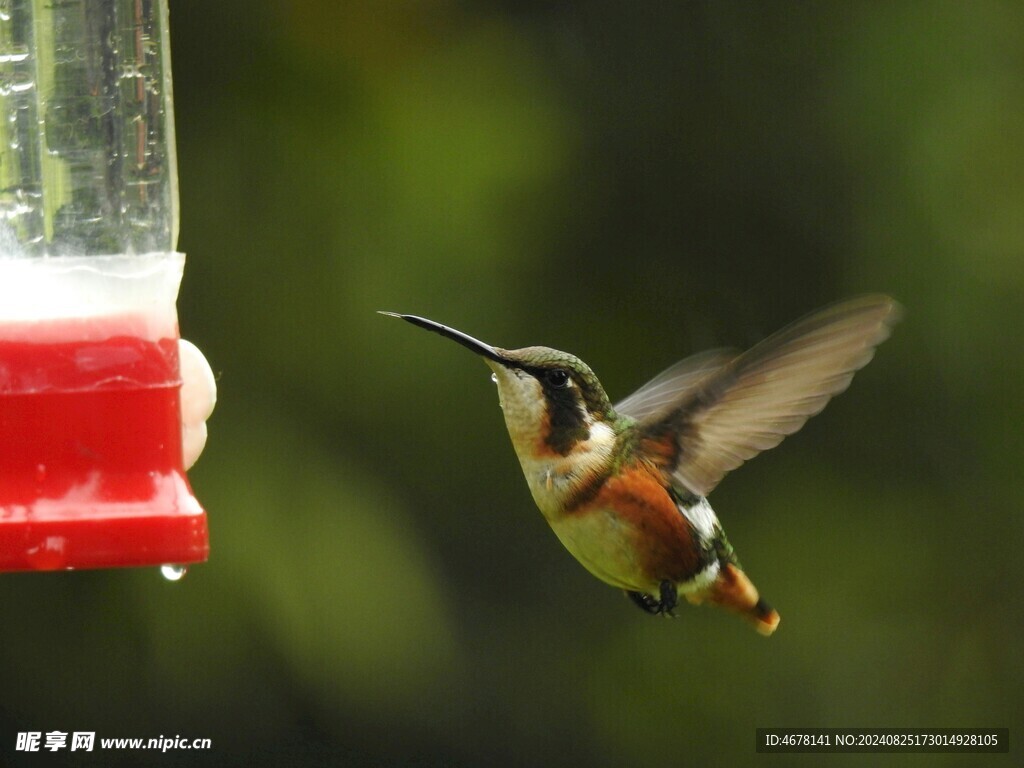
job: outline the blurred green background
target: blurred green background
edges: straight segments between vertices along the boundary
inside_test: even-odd
[[[41,765],[46,757],[13,752],[15,730],[95,730],[99,736],[211,737],[212,752],[58,754],[66,764],[191,766],[815,764],[821,758],[754,754],[756,726],[1011,726],[1024,722],[1021,483],[1024,274],[1024,11],[1018,2],[874,3],[391,1],[174,2],[171,11],[182,207],[180,248],[190,256],[179,305],[182,332],[209,356],[221,389],[206,451],[189,476],[210,517],[212,557],[176,584],[151,569],[0,577],[0,765]],[[543,343],[581,355],[617,400],[677,358],[712,346],[747,346],[811,309],[866,290],[892,293],[908,309],[904,321],[846,393],[794,438],[727,478],[711,499],[752,577],[783,618],[770,641],[722,611],[684,608],[676,621],[652,620],[588,574],[562,549],[533,505],[504,428],[487,368],[459,347],[374,313],[378,308],[426,315],[507,348]],[[958,765],[965,758],[874,756],[843,763]]]

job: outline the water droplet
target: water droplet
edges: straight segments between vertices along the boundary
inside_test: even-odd
[[[183,565],[166,564],[161,567],[160,571],[163,577],[168,581],[175,582],[180,580],[186,575],[188,568]]]
[[[498,379],[497,378],[496,373],[492,373],[490,377],[491,381],[497,384]]]

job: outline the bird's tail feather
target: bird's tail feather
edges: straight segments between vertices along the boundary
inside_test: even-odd
[[[754,625],[758,632],[766,637],[772,635],[780,622],[780,616],[759,594],[756,588],[744,572],[732,563],[723,563],[718,577],[707,593],[690,601],[699,603],[704,600],[731,610]]]

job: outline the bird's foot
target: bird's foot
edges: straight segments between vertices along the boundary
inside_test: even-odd
[[[644,611],[650,614],[655,615],[661,612],[661,602],[648,594],[643,592],[626,590],[626,594],[634,604]]]
[[[674,583],[668,580],[663,580],[660,584],[661,611],[664,615],[675,617],[674,610],[678,603],[678,591]]]
[[[626,593],[637,606],[649,614],[655,615],[659,614],[675,618],[674,610],[678,603],[678,593],[675,585],[670,580],[663,580],[660,585],[659,592],[660,599],[656,599],[647,593],[636,591],[627,591]]]

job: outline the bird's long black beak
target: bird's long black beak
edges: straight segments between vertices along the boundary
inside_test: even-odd
[[[509,365],[509,360],[501,354],[499,349],[478,340],[464,333],[428,319],[413,315],[402,314],[384,311],[380,311],[381,314],[402,319],[412,324],[438,334],[454,341],[479,355],[504,365]]]

